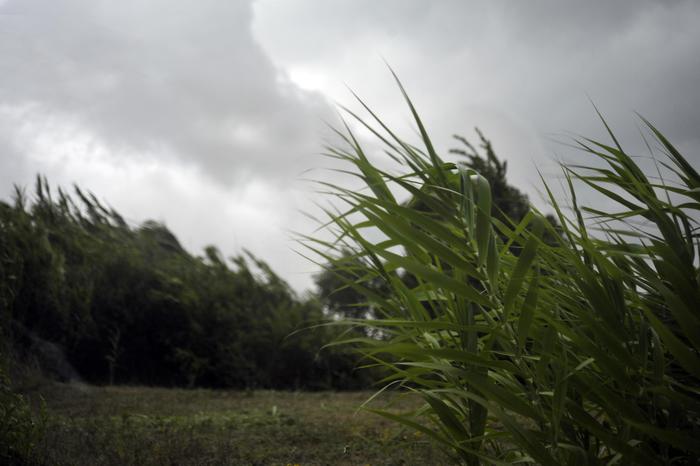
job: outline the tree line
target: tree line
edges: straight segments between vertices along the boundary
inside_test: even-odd
[[[201,256],[189,254],[165,225],[150,220],[133,228],[113,209],[106,206],[93,195],[75,187],[73,195],[61,189],[54,192],[45,178],[38,177],[32,197],[17,187],[11,202],[0,202],[0,308],[4,346],[11,345],[15,353],[36,356],[37,345],[61,351],[67,364],[86,382],[245,388],[351,389],[368,385],[367,376],[356,373],[357,357],[339,349],[320,349],[337,335],[339,329],[326,327],[303,330],[325,319],[323,302],[315,295],[300,297],[263,261],[247,251],[227,260],[215,246],[206,247]]]

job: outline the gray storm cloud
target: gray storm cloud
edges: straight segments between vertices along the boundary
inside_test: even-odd
[[[196,165],[205,173],[220,181],[229,182],[242,175],[258,172],[272,177],[297,169],[301,157],[318,152],[318,122],[329,113],[328,105],[319,95],[302,91],[286,80],[260,49],[250,32],[251,8],[249,1],[126,1],[16,0],[0,6],[0,63],[4,72],[0,74],[0,102],[7,106],[35,105],[35,117],[42,118],[47,114],[65,115],[108,147],[117,148],[134,155],[171,159]]]
[[[696,91],[700,77],[700,3],[691,0],[590,2],[527,1],[466,2],[462,1],[421,2],[353,0],[320,3],[303,0],[267,1],[256,3],[256,27],[266,49],[281,65],[335,74],[334,79],[348,83],[371,101],[392,109],[385,96],[391,95],[391,79],[368,80],[366,68],[372,64],[381,79],[381,56],[387,59],[401,76],[439,143],[447,148],[452,132],[468,132],[475,124],[483,128],[506,157],[511,157],[516,182],[523,184],[538,179],[531,162],[543,163],[562,147],[547,145],[548,138],[569,132],[596,137],[606,137],[588,98],[598,105],[625,141],[639,149],[636,111],[655,122],[692,159],[700,162],[700,93]],[[283,24],[294,23],[304,34],[288,34]]]

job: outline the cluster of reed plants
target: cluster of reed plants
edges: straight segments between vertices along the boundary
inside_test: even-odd
[[[349,117],[376,136],[400,170],[383,170],[369,158],[348,124],[339,134],[343,144],[328,148],[329,155],[350,164],[348,171],[363,181],[364,189],[327,185],[338,201],[328,212],[332,242],[311,238],[308,244],[347,284],[363,294],[375,317],[348,321],[373,330],[337,342],[356,345],[370,365],[385,367],[388,375],[380,382],[381,390],[401,387],[424,398],[424,409],[404,415],[376,412],[424,433],[453,451],[456,459],[468,465],[520,463],[550,465],[697,464],[700,451],[700,287],[697,213],[700,208],[700,174],[653,125],[644,120],[656,151],[664,154],[653,176],[645,173],[609,130],[610,145],[585,139],[576,142],[581,150],[596,160],[588,166],[562,166],[568,200],[562,203],[543,179],[542,183],[557,218],[556,226],[533,207],[520,222],[499,221],[492,213],[492,195],[488,181],[473,169],[443,160],[436,151],[414,107],[399,83],[422,140],[419,148],[399,137],[359,99],[369,115],[365,119],[348,110]],[[580,205],[577,196],[583,187],[605,198],[599,205],[617,205],[617,211],[609,212]],[[377,281],[386,292],[377,292]]]

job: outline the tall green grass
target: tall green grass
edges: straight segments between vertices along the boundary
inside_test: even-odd
[[[560,224],[556,227],[534,208],[518,223],[500,221],[491,215],[491,190],[485,178],[464,166],[442,160],[411,102],[398,82],[421,137],[420,148],[400,138],[360,100],[369,116],[365,119],[350,111],[347,117],[372,132],[401,168],[394,174],[372,163],[348,123],[340,134],[342,144],[328,148],[328,154],[349,164],[349,171],[363,182],[364,190],[327,184],[340,210],[327,210],[329,230],[336,234],[333,242],[310,238],[308,244],[348,285],[363,293],[376,318],[350,322],[373,329],[367,337],[354,335],[339,343],[356,345],[370,363],[388,371],[380,387],[401,387],[421,395],[426,402],[421,412],[401,415],[376,410],[381,415],[416,429],[451,449],[458,460],[468,465],[521,463],[550,465],[697,464],[700,453],[700,288],[697,213],[700,208],[700,175],[658,130],[644,119],[657,151],[664,153],[653,176],[646,174],[610,132],[611,144],[585,139],[576,142],[583,151],[598,160],[590,166],[562,166],[570,200],[564,206],[543,179],[542,184]],[[610,213],[578,204],[577,195],[583,186],[596,192],[619,209]],[[377,292],[377,281],[387,292]]]

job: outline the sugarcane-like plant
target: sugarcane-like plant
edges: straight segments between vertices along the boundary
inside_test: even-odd
[[[361,100],[370,120],[348,111],[348,115],[375,135],[401,169],[394,173],[380,168],[369,159],[349,125],[339,132],[343,144],[328,148],[328,154],[351,165],[350,171],[362,180],[365,190],[329,185],[339,210],[327,210],[333,242],[310,238],[307,244],[347,284],[364,295],[374,318],[342,321],[374,329],[367,333],[352,333],[339,344],[354,344],[370,364],[386,368],[387,376],[378,384],[394,393],[415,393],[425,400],[425,408],[417,413],[375,412],[417,430],[450,448],[458,460],[468,465],[517,463],[550,465],[657,464],[697,464],[700,446],[700,288],[697,213],[700,208],[700,175],[655,127],[644,121],[666,159],[658,162],[655,176],[648,176],[610,133],[611,145],[584,139],[576,143],[600,163],[584,166],[562,166],[570,201],[564,206],[542,180],[559,224],[555,226],[533,207],[519,222],[492,217],[490,185],[482,175],[458,163],[447,162],[438,155],[411,101],[397,79],[420,134],[422,148],[408,143],[389,129]],[[587,186],[620,208],[612,213],[579,205],[576,191]]]

